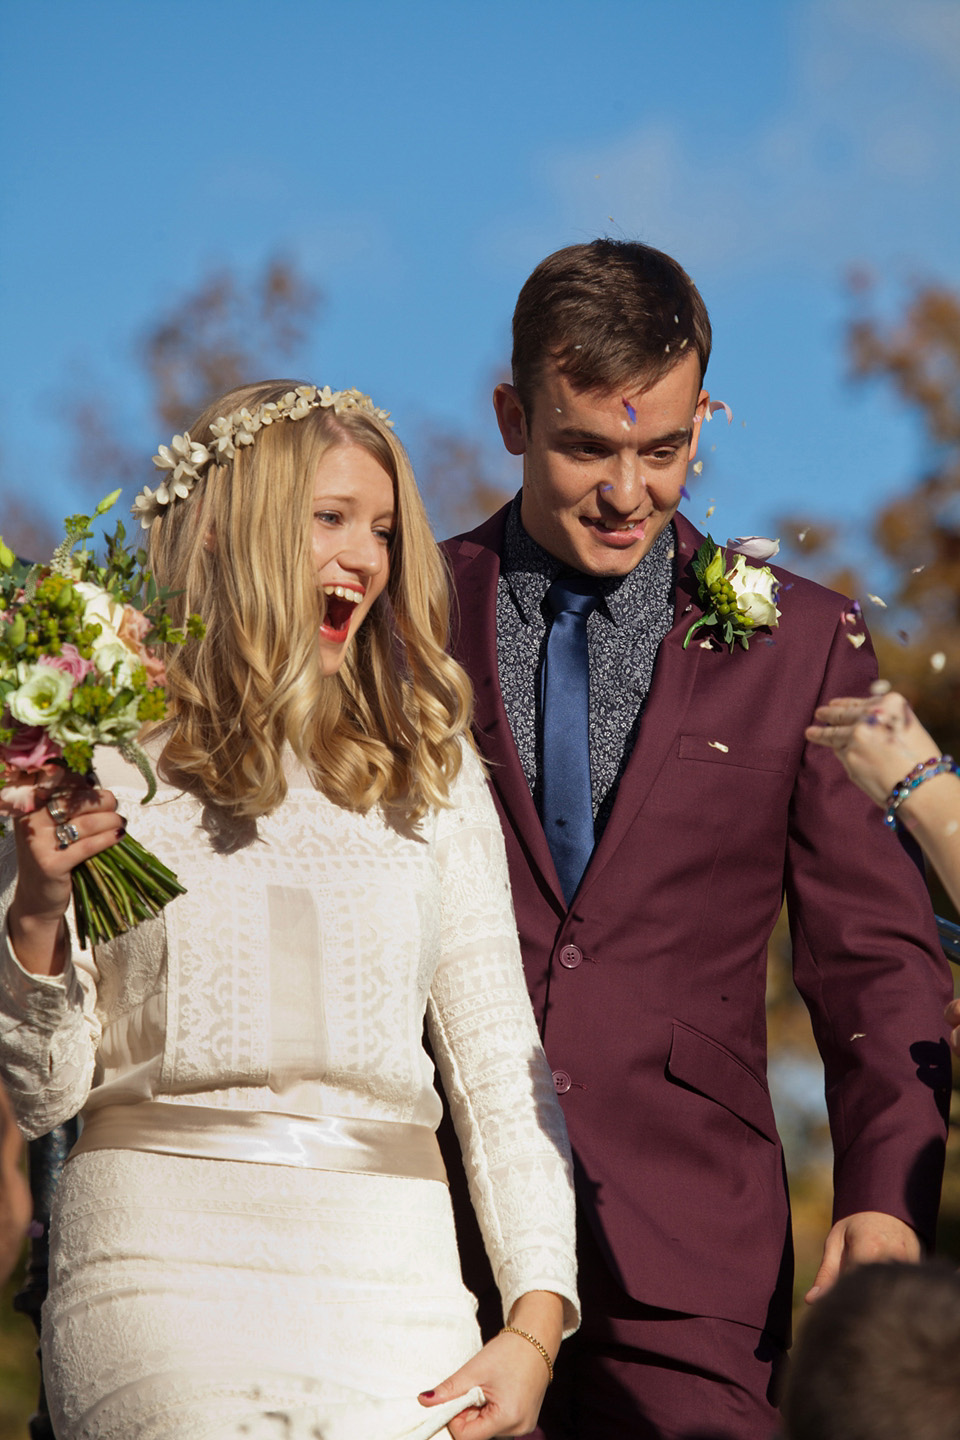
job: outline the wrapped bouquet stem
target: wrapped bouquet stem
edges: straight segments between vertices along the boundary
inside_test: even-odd
[[[165,718],[164,668],[155,647],[183,643],[204,633],[202,621],[193,615],[182,632],[171,625],[164,600],[146,567],[145,552],[128,552],[122,522],[108,539],[105,565],[85,545],[94,534],[90,523],[115,504],[119,490],[101,501],[93,516],[75,515],[66,519],[65,538],[47,565],[20,562],[0,538],[0,818],[26,813],[86,779],[97,784],[91,769],[95,745],[113,746],[140,769],[147,786],[143,804],[154,796],[156,784],[149,758],[136,741],[143,724]],[[74,867],[72,880],[78,938],[82,946],[111,939],[152,916],[183,890],[171,870],[126,834],[113,847]]]

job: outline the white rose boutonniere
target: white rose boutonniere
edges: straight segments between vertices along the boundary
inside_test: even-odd
[[[709,535],[692,560],[703,613],[690,627],[682,645],[686,649],[697,630],[714,627],[719,638],[732,652],[738,642],[747,650],[752,636],[757,628],[774,629],[778,624],[780,613],[776,604],[779,582],[768,566],[749,565],[743,554],[738,554],[735,562],[729,569],[725,552]]]

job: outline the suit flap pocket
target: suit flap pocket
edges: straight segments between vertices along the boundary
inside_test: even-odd
[[[674,1079],[721,1105],[775,1144],[777,1138],[776,1125],[769,1093],[761,1081],[728,1050],[712,1039],[679,1023],[674,1021],[671,1048],[667,1066],[668,1073]]]
[[[693,759],[757,770],[782,771],[786,768],[790,753],[786,748],[764,748],[738,742],[734,739],[724,738],[722,733],[718,737],[684,734],[680,736],[678,754],[680,759]]]

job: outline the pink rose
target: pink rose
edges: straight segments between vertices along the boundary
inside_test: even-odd
[[[10,743],[0,747],[0,760],[25,771],[35,771],[60,759],[62,755],[61,749],[41,726],[26,727],[15,727],[13,739]],[[4,716],[5,723],[10,724],[9,716]]]
[[[117,633],[120,640],[130,649],[137,652],[142,652],[143,648],[142,642],[152,627],[151,621],[140,611],[131,605],[125,605],[123,615]]]
[[[148,688],[152,689],[165,683],[165,664],[151,649],[144,647],[142,654],[142,662],[146,671]]]
[[[29,780],[5,785],[0,791],[0,817],[9,817],[15,814],[27,814],[36,810],[36,776]]]
[[[84,659],[80,654],[76,646],[68,641],[61,646],[61,654],[55,657],[46,655],[39,657],[37,663],[56,668],[70,675],[76,683],[82,682],[86,675],[95,668],[92,661]]]

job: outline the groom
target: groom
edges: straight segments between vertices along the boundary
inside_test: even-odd
[[[765,948],[786,894],[797,978],[823,1055],[835,1159],[835,1219],[811,1296],[856,1261],[917,1257],[932,1238],[939,1196],[949,1079],[942,1012],[951,990],[920,872],[828,753],[805,745],[802,733],[817,704],[830,696],[866,694],[876,667],[860,621],[840,596],[794,576],[780,590],[780,623],[732,652],[708,626],[682,645],[705,606],[690,564],[703,538],[676,509],[710,409],[703,383],[712,335],[700,294],[675,260],[641,244],[600,240],[551,254],[524,284],[514,316],[513,384],[499,384],[493,398],[504,446],[524,461],[520,496],[475,530],[447,542],[462,617],[455,650],[476,686],[476,728],[504,827],[527,979],[576,1154],[583,1328],[563,1349],[537,1433],[555,1440],[768,1440],[776,1427],[775,1388],[789,1334],[793,1258],[783,1161],[766,1082]]]

